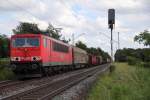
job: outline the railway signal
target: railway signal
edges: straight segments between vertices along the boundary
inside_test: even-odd
[[[115,9],[108,9],[108,26],[110,30],[111,28],[111,57],[113,61],[113,36],[112,32],[115,25]]]

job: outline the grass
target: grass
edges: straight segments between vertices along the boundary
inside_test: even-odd
[[[9,58],[0,58],[0,67],[3,66],[8,66],[10,62]]]
[[[0,59],[0,81],[3,80],[13,79],[14,78],[14,74],[10,68],[8,67],[9,63],[9,59],[7,58],[3,58],[5,59]]]
[[[14,77],[14,73],[11,71],[12,70],[7,67],[0,67],[0,81],[3,80],[7,80],[15,78]]]
[[[87,100],[150,100],[150,70],[149,68],[145,68],[140,66],[130,66],[126,63],[115,63],[116,69],[115,67],[115,71],[111,73],[107,73],[102,76],[99,77],[98,80],[89,92],[89,94],[87,98]]]

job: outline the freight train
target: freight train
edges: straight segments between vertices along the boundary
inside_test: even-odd
[[[11,67],[15,74],[22,77],[39,77],[50,74],[57,71],[63,71],[73,69],[82,68],[91,66],[98,65],[102,64],[102,57],[89,54],[86,51],[74,46],[68,44],[50,37],[42,34],[34,34],[28,33],[30,34],[20,34],[14,35],[11,37],[10,50],[11,63]]]

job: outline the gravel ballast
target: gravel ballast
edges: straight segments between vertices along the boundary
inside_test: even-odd
[[[72,87],[58,95],[53,98],[52,100],[85,100],[86,96],[88,92],[88,91],[92,85],[96,80],[99,75],[108,70],[109,70],[109,66],[108,68],[106,68],[103,70],[98,72],[93,75],[82,81],[76,85]]]

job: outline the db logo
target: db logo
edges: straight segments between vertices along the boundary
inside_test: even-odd
[[[26,61],[27,60],[31,60],[31,58],[29,57],[21,57],[21,60]]]

